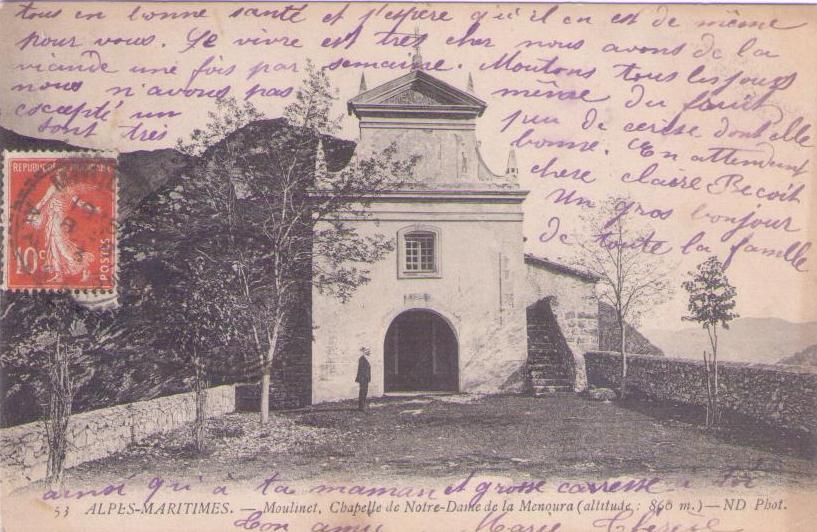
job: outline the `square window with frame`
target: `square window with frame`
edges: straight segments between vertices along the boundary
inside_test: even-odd
[[[435,272],[435,235],[431,232],[412,232],[405,235],[405,270],[408,272]]]
[[[421,225],[413,225],[398,231],[398,278],[441,278],[440,252],[441,248],[440,233],[439,229]]]

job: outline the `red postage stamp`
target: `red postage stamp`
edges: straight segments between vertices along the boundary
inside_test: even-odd
[[[4,212],[3,285],[4,289],[111,291],[115,290],[116,268],[116,229],[117,189],[116,178],[117,160],[115,155],[83,152],[12,152],[4,152]]]

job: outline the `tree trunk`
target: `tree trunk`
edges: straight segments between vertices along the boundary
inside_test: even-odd
[[[49,416],[44,421],[46,432],[48,448],[47,475],[48,483],[53,487],[61,487],[64,477],[64,466],[68,443],[67,438],[69,421],[71,416],[74,391],[74,386],[70,373],[70,362],[68,353],[62,345],[58,335],[55,349],[50,359],[48,379],[48,400]]]
[[[626,325],[622,317],[619,321],[620,341],[619,348],[622,360],[622,365],[621,384],[620,397],[622,400],[626,398],[627,384],[627,356],[625,347],[626,345]]]
[[[714,339],[713,344],[712,363],[714,367],[714,382],[713,389],[714,387],[713,400],[713,417],[712,422],[714,426],[718,426],[720,424],[720,420],[719,391],[719,376],[717,354],[717,345],[718,341],[717,334],[717,324],[713,328],[713,337]]]
[[[262,375],[261,382],[260,416],[260,421],[261,425],[267,424],[269,420],[269,398],[270,376],[271,373],[269,365],[265,364]]]
[[[718,401],[719,376],[717,356],[717,348],[718,344],[717,331],[717,323],[708,323],[704,325],[710,341],[711,353],[708,360],[704,352],[707,377],[708,406],[707,419],[707,428],[718,425],[720,422],[719,399]]]
[[[200,359],[196,348],[194,348],[193,361],[194,369],[195,417],[193,429],[193,442],[195,450],[200,453],[203,452],[206,446],[205,440],[206,436],[206,418],[207,388],[206,375],[202,360]]]
[[[706,417],[705,424],[706,428],[710,428],[712,424],[713,398],[711,369],[710,362],[706,350],[704,350],[703,353],[707,397],[706,412]]]
[[[271,369],[281,331],[281,326],[283,318],[279,311],[273,322],[272,328],[267,328],[268,351],[262,361],[261,395],[260,406],[260,424],[265,425],[269,419],[269,393]]]
[[[206,446],[205,442],[206,434],[206,413],[207,391],[206,386],[202,383],[195,386],[195,410],[194,432],[193,436],[195,449],[199,452],[203,452]]]

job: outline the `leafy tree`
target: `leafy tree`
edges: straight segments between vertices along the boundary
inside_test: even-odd
[[[665,252],[654,238],[655,232],[649,225],[637,219],[634,210],[637,203],[626,197],[611,197],[598,205],[590,214],[583,216],[583,231],[577,239],[578,251],[574,260],[578,267],[598,277],[597,294],[600,299],[610,305],[614,310],[619,336],[619,352],[622,358],[622,370],[620,388],[620,397],[625,399],[627,391],[627,373],[626,328],[627,324],[637,325],[644,312],[668,299],[671,293],[668,277],[669,267],[664,256]]]
[[[325,72],[309,64],[303,85],[285,111],[285,120],[247,122],[259,116],[255,110],[224,99],[203,132],[193,136],[189,144],[179,143],[186,152],[201,155],[180,192],[196,212],[187,228],[220,243],[210,256],[233,272],[240,297],[232,311],[246,317],[241,326],[246,344],[255,350],[261,385],[261,424],[268,421],[270,380],[273,361],[296,333],[302,305],[312,287],[345,300],[370,277],[367,265],[383,258],[395,243],[384,235],[360,236],[354,226],[344,221],[344,215],[361,216],[375,195],[410,184],[413,161],[396,161],[393,146],[369,158],[354,158],[343,168],[329,171],[324,146],[335,139],[329,135],[337,130],[338,120],[330,117],[334,96]]]
[[[120,324],[131,343],[139,344],[144,357],[154,361],[157,375],[150,375],[153,380],[161,380],[165,376],[172,376],[180,380],[184,387],[194,392],[196,412],[192,434],[193,447],[199,452],[204,450],[206,438],[207,391],[214,375],[221,375],[229,364],[229,346],[240,339],[244,321],[238,308],[236,295],[239,289],[232,263],[226,259],[230,244],[224,226],[233,223],[234,209],[229,209],[229,216],[225,218],[225,207],[212,203],[212,182],[195,182],[192,173],[152,197],[135,212],[123,240],[139,251],[134,253],[132,248],[125,251],[138,265],[142,275],[149,274],[151,278],[139,289],[140,280],[126,277],[123,281],[124,302],[129,317]]]
[[[65,458],[69,446],[68,429],[77,391],[93,376],[94,369],[90,361],[95,354],[107,348],[111,339],[109,329],[111,321],[109,313],[90,310],[78,304],[67,294],[34,293],[17,295],[9,301],[2,317],[4,338],[2,361],[3,369],[24,367],[30,377],[29,384],[39,402],[48,449],[47,478],[52,485],[60,485],[63,480]],[[19,327],[11,328],[6,325],[21,315],[26,316]]]
[[[730,283],[725,274],[723,265],[716,256],[710,256],[707,260],[698,265],[696,272],[689,272],[690,279],[682,283],[683,288],[689,293],[688,314],[681,319],[699,322],[707,332],[710,341],[711,353],[703,352],[707,392],[706,427],[717,426],[720,422],[720,408],[718,398],[719,386],[718,355],[718,327],[728,329],[730,321],[740,316],[733,311],[736,304],[736,289]]]
[[[145,335],[155,341],[150,346],[155,354],[163,358],[166,364],[174,365],[190,388],[194,391],[196,412],[192,436],[194,448],[201,453],[205,448],[205,427],[207,408],[207,391],[213,373],[218,373],[227,362],[228,353],[224,347],[237,338],[240,328],[240,315],[234,312],[236,304],[236,289],[231,272],[207,254],[209,250],[191,246],[175,256],[172,264],[167,264],[165,283],[155,286],[151,292],[145,313],[154,310],[161,319],[147,319],[131,325],[135,330],[144,332],[147,327],[151,331]]]

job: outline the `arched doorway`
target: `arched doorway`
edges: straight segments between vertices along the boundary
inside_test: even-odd
[[[455,335],[448,323],[437,314],[426,310],[410,310],[402,313],[393,320],[386,334],[384,345],[384,391],[458,391],[458,347]]]

